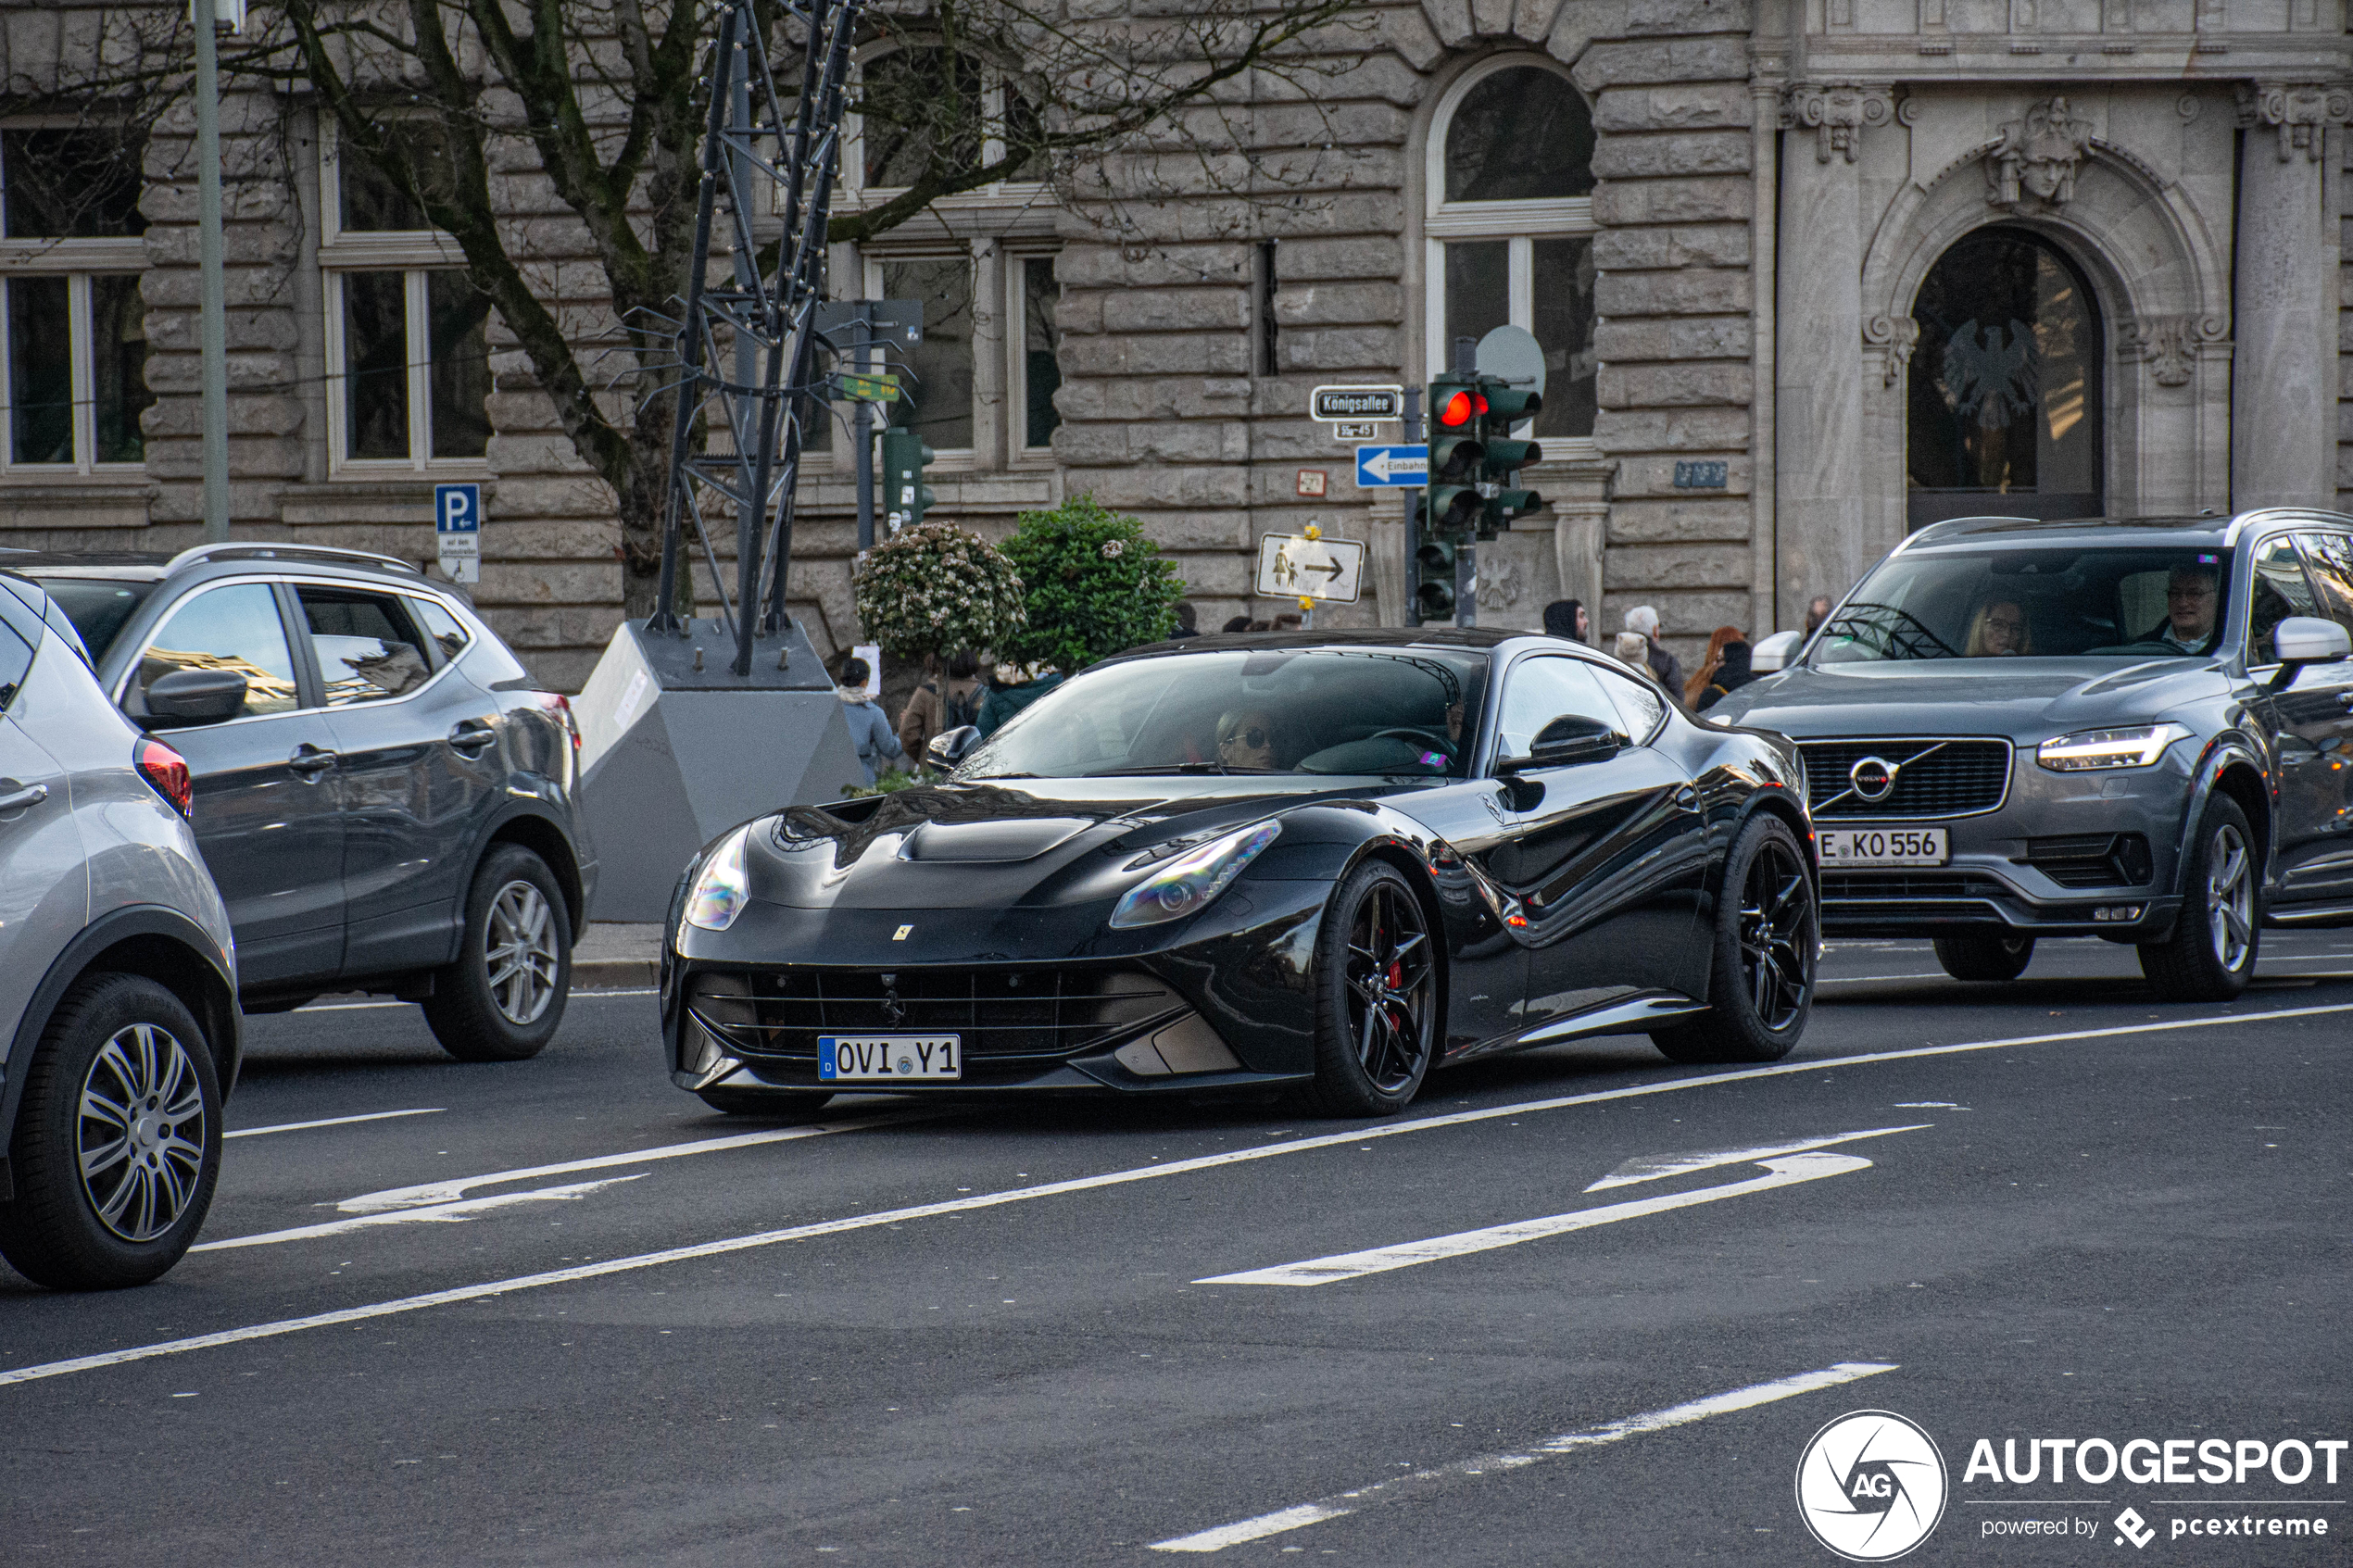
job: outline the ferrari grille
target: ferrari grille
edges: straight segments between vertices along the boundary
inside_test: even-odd
[[[1993,810],[2003,802],[2011,770],[2011,745],[1995,739],[1891,738],[1801,742],[1813,815],[1824,819],[1868,819],[1946,818]],[[1856,764],[1872,757],[1894,770],[1893,784],[1875,800],[1866,798],[1856,784]],[[1865,770],[1865,787],[1881,788],[1885,776]]]
[[[700,974],[691,1006],[695,1015],[748,1056],[816,1061],[820,1035],[957,1034],[967,1062],[1056,1060],[1114,1039],[1183,1005],[1182,998],[1148,972],[1095,968],[911,967],[890,970],[793,965],[786,967]]]

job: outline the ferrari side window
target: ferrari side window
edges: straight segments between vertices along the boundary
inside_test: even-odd
[[[1644,744],[1655,735],[1666,718],[1667,704],[1658,687],[1652,684],[1606,670],[1594,671],[1609,695],[1617,704],[1629,732],[1635,744]]]
[[[1625,737],[1625,721],[1594,674],[1580,660],[1567,656],[1547,656],[1525,659],[1514,666],[1506,679],[1499,713],[1498,757],[1527,757],[1535,736],[1555,719],[1569,715],[1600,721]]]

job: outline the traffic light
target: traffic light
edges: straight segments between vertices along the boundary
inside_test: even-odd
[[[897,425],[885,430],[880,437],[883,497],[888,530],[893,533],[920,524],[927,509],[937,500],[934,493],[925,483],[925,469],[935,459],[936,453],[911,430]]]
[[[1454,589],[1459,536],[1440,536],[1428,531],[1424,519],[1425,497],[1416,495],[1411,501],[1418,543],[1407,560],[1413,581],[1408,584],[1412,623],[1451,623],[1455,618],[1456,600]]]
[[[1469,378],[1441,377],[1428,385],[1429,431],[1428,463],[1423,526],[1425,536],[1436,538],[1466,534],[1478,524],[1481,502],[1476,487],[1483,453],[1479,420],[1487,406],[1478,383]]]
[[[1541,395],[1534,390],[1518,390],[1491,379],[1479,386],[1481,410],[1479,416],[1480,454],[1478,490],[1481,498],[1478,532],[1483,538],[1509,529],[1512,518],[1541,508],[1544,503],[1540,494],[1516,487],[1521,468],[1543,460],[1540,443],[1513,438],[1513,426],[1532,417],[1541,407]]]

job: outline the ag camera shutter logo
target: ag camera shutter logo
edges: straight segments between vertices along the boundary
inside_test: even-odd
[[[1801,1516],[1815,1537],[1831,1552],[1851,1562],[1880,1562],[1902,1557],[1927,1537],[1940,1520],[1948,1498],[1947,1474],[1939,1450],[1924,1430],[1907,1419],[1885,1411],[1865,1410],[1843,1415],[1821,1428],[1806,1445],[1797,1467],[1795,1488]]]

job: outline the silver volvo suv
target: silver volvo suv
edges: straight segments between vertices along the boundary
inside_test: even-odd
[[[1858,583],[1788,670],[1735,690],[1705,718],[1788,734],[1805,755],[1822,876],[1823,927],[1829,935],[1931,936],[1945,971],[1963,980],[2007,980],[2025,969],[2038,937],[2094,935],[2137,947],[2144,973],[2170,999],[2227,1000],[2247,982],[2265,924],[2353,925],[2353,516],[2269,508],[2228,518],[1957,519],[1916,532]]]
[[[222,1107],[239,1065],[239,1018],[230,921],[189,823],[192,779],[181,754],[129,721],[100,689],[74,625],[37,584],[0,573],[0,1255],[31,1281],[60,1289],[101,1288],[147,1283],[171,1267],[191,1245],[211,1201],[220,1157]]]

